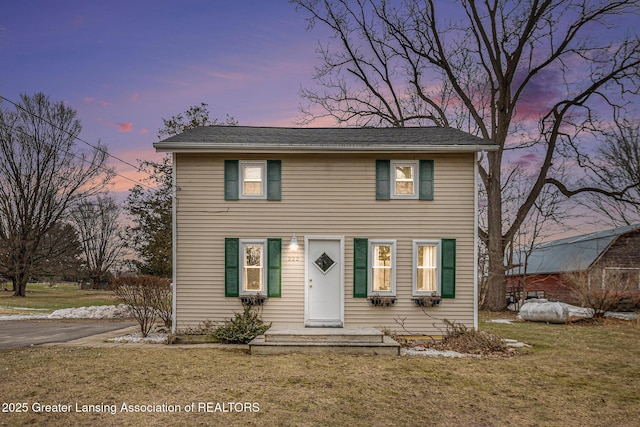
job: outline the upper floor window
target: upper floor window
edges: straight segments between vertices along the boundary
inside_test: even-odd
[[[224,196],[225,200],[234,200],[245,199],[278,201],[281,200],[281,160],[269,160],[263,161],[257,160],[224,160]]]
[[[266,181],[265,177],[266,171],[266,162],[264,161],[250,162],[240,161],[240,176],[242,192],[241,193],[240,198],[266,198],[265,185]]]
[[[376,162],[376,200],[405,199],[434,200],[434,161],[426,159],[424,160],[394,160],[378,159]]]
[[[393,161],[391,163],[392,172],[391,172],[393,180],[392,187],[392,198],[417,198],[418,196],[417,190],[418,186],[417,176],[418,174],[418,161],[407,162]]]

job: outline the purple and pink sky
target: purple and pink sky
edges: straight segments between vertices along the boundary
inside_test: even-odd
[[[184,111],[189,107],[206,102],[212,118],[224,120],[227,114],[237,119],[241,125],[294,126],[299,116],[299,87],[312,85],[311,76],[318,57],[315,51],[323,34],[320,28],[307,32],[306,16],[285,0],[264,1],[256,0],[229,1],[217,0],[117,0],[101,1],[79,0],[22,0],[4,2],[0,8],[0,95],[17,102],[21,93],[32,94],[42,91],[56,101],[63,101],[76,110],[83,127],[81,138],[93,144],[99,140],[109,148],[110,153],[137,165],[136,159],[158,160],[161,156],[152,149],[163,120]],[[112,160],[119,174],[135,179],[141,176],[130,167]],[[133,186],[132,182],[117,178],[115,192],[122,192]]]
[[[299,118],[300,87],[314,88],[313,67],[319,63],[318,40],[327,43],[330,35],[327,29],[319,25],[307,32],[307,14],[298,11],[286,0],[57,0],[18,0],[2,2],[0,9],[0,95],[14,101],[23,93],[45,92],[55,101],[63,101],[76,110],[83,126],[80,138],[92,143],[99,141],[108,146],[110,154],[137,165],[137,159],[157,160],[162,157],[152,149],[163,120],[182,112],[191,106],[206,102],[212,118],[224,120],[227,114],[237,119],[240,125],[265,126],[294,126]],[[532,118],[534,125],[541,108],[553,100],[558,76],[541,73],[519,106],[519,115]],[[539,153],[530,151],[517,154],[511,161],[533,171],[539,167]],[[112,159],[111,164],[120,174],[135,180],[145,176],[131,167]],[[134,183],[117,176],[113,190],[122,199]],[[626,31],[638,16],[619,16],[614,30]],[[318,121],[313,126],[330,126],[334,123]],[[440,6],[451,5],[443,1]]]

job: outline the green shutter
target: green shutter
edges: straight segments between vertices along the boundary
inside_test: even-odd
[[[225,297],[239,297],[239,238],[225,238]]]
[[[367,281],[368,265],[368,238],[354,238],[354,283],[353,298],[366,298],[368,289]]]
[[[376,160],[376,200],[389,200],[391,187],[390,186],[390,160]]]
[[[455,298],[455,286],[456,264],[456,239],[442,239],[441,244],[441,294],[442,298]]]
[[[281,254],[282,240],[277,238],[269,238],[267,241],[267,297],[281,297]]]
[[[239,200],[239,164],[238,160],[225,160],[224,165],[224,192],[225,200]]]
[[[267,200],[281,200],[281,160],[267,160]]]
[[[419,165],[419,200],[434,200],[434,160],[420,160]]]

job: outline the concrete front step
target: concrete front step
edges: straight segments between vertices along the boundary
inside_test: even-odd
[[[366,343],[382,343],[384,335],[378,330],[374,328],[355,328],[351,327],[337,328],[307,328],[295,326],[283,325],[273,325],[270,329],[265,332],[265,342],[274,343],[326,342]]]
[[[400,345],[390,337],[384,335],[379,331],[373,328],[306,328],[294,326],[273,325],[265,334],[255,338],[249,344],[251,354],[259,355],[297,353],[311,354],[326,353],[353,354],[388,355],[400,355]]]

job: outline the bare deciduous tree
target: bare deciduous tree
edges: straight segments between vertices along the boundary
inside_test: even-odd
[[[60,280],[66,280],[75,281],[80,277],[81,263],[79,258],[80,252],[80,244],[78,240],[77,234],[72,225],[65,223],[57,223],[43,236],[41,246],[34,257],[33,272],[33,276],[40,280],[47,280],[51,285]]]
[[[592,317],[603,317],[608,311],[629,310],[636,310],[640,305],[640,292],[637,287],[640,282],[640,271],[636,268],[619,268],[615,262],[599,263],[594,267],[565,274],[562,276],[563,282],[576,300],[591,311]]]
[[[596,112],[605,108],[618,113],[639,90],[640,42],[635,32],[623,30],[635,24],[639,10],[639,0],[499,0],[488,2],[465,0],[454,3],[429,0],[408,0],[400,3],[378,0],[293,0],[297,7],[310,14],[309,25],[321,24],[330,29],[334,36],[330,43],[319,48],[323,64],[316,68],[315,78],[326,90],[320,91],[304,90],[301,95],[309,101],[308,120],[325,115],[345,124],[385,126],[431,125],[456,127],[495,142],[501,149],[489,153],[479,169],[487,200],[487,222],[479,234],[487,248],[488,264],[486,307],[498,311],[505,307],[505,254],[507,247],[527,219],[543,189],[553,185],[567,197],[584,190],[569,190],[572,183],[562,180],[556,175],[562,154],[580,154],[587,139],[600,125]],[[531,155],[537,170],[513,215],[507,216],[503,208],[504,165]],[[602,190],[609,195],[624,194],[623,189]]]
[[[41,281],[47,281],[52,284],[59,280],[68,280],[75,281],[79,278],[80,264],[79,256],[80,246],[76,232],[72,226],[66,223],[57,223],[52,226],[49,231],[42,236],[40,246],[32,257],[31,279]],[[7,246],[0,245],[0,277],[13,279],[15,271],[12,261],[13,254]]]
[[[32,96],[22,95],[20,103],[15,105],[15,110],[0,108],[0,245],[4,246],[7,255],[0,260],[13,282],[15,296],[25,296],[27,282],[33,270],[35,259],[43,244],[43,238],[69,211],[71,207],[103,190],[112,176],[105,169],[107,154],[106,148],[99,145],[89,151],[77,148],[76,139],[82,127],[76,117],[76,112],[61,102],[53,103],[45,94],[39,93]]]
[[[103,283],[107,283],[109,271],[116,263],[120,261],[125,249],[125,242],[122,235],[122,227],[120,221],[120,208],[116,203],[114,198],[109,196],[98,196],[97,198],[80,202],[71,212],[72,217],[79,236],[82,250],[81,257],[84,263],[84,273],[92,282],[94,288],[98,288]]]
[[[192,106],[187,109],[184,114],[180,113],[168,119],[162,118],[164,127],[158,130],[158,138],[169,137],[181,133],[185,130],[201,126],[211,126],[218,125],[237,126],[238,122],[234,117],[227,115],[224,124],[217,118],[210,119],[208,108],[208,104],[202,103],[198,106]]]
[[[139,276],[121,277],[114,279],[112,284],[116,297],[122,300],[130,309],[133,317],[138,321],[142,335],[146,337],[153,327],[157,318],[160,317],[168,328],[171,324],[171,296],[172,292],[171,288],[170,279],[148,276]]]
[[[515,296],[517,302],[522,296],[515,291],[526,291],[526,285],[527,261],[535,246],[551,236],[554,231],[563,226],[569,215],[563,202],[563,195],[553,187],[547,185],[542,190],[528,214],[526,219],[513,237],[505,246],[505,269],[515,273],[521,285],[517,287],[513,281],[511,285],[510,296]],[[526,165],[516,164],[505,168],[505,183],[502,194],[503,210],[506,218],[512,218],[528,195],[529,184],[537,172],[533,170],[527,170]],[[479,268],[480,282],[479,303],[483,303],[487,295],[488,259],[486,246],[480,241],[479,260]],[[480,197],[485,203],[480,207],[479,212],[480,227],[486,227],[487,212],[486,198],[481,190]]]
[[[160,162],[140,161],[140,168],[150,174],[146,181],[154,188],[150,189],[145,188],[141,185],[136,185],[131,189],[125,204],[125,208],[133,222],[132,226],[128,228],[128,233],[132,238],[131,248],[138,252],[141,260],[135,262],[139,271],[144,274],[154,275],[162,277],[171,277],[172,273],[172,196],[173,192],[172,173],[172,157],[165,156]],[[163,119],[164,127],[158,130],[158,138],[168,137],[179,134],[185,130],[201,126],[224,125],[221,121],[216,118],[210,119],[206,103],[201,103],[200,106],[192,106],[185,111],[184,115],[180,113],[168,119]],[[227,114],[225,125],[230,126],[237,126],[237,120]]]
[[[619,189],[629,189],[625,193],[617,197],[604,197],[599,193],[589,193],[585,204],[588,208],[596,210],[614,226],[628,225],[640,222],[640,126],[636,123],[625,119],[616,121],[615,126],[603,131],[602,145],[598,149],[594,158],[587,161],[587,166],[592,172],[592,180],[610,192],[615,192]]]

